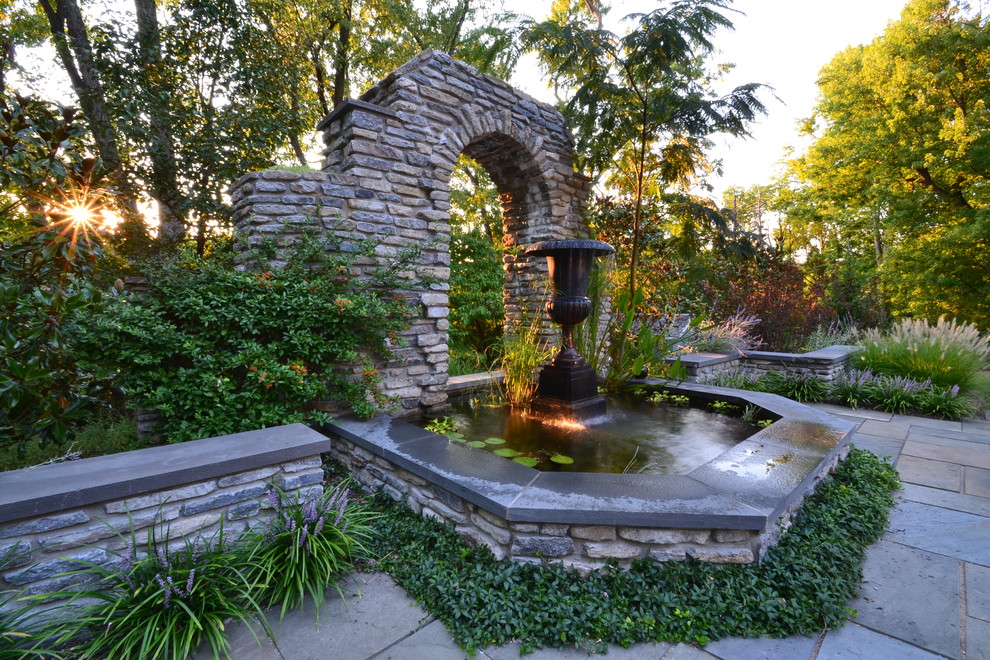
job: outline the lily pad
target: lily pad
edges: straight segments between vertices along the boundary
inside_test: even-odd
[[[536,459],[531,457],[525,456],[521,456],[513,459],[513,461],[519,463],[528,467],[535,467],[540,462]]]
[[[445,434],[449,439],[460,442],[464,442],[464,434],[457,432],[452,431]]]
[[[574,459],[570,457],[563,455],[557,454],[550,458],[551,461],[560,464],[565,465],[574,464]]]
[[[502,438],[494,437],[489,437],[484,442],[489,445],[500,445],[505,444],[506,441]]]
[[[513,458],[519,455],[519,452],[513,449],[509,448],[501,448],[493,451],[492,453],[498,456],[508,458]]]
[[[467,442],[467,446],[478,448],[483,448],[487,445],[482,441],[469,441],[471,442]]]

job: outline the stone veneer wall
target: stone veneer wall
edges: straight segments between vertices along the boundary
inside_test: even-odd
[[[511,522],[358,446],[344,438],[334,437],[331,454],[343,464],[354,479],[371,491],[382,489],[395,500],[403,502],[418,514],[450,523],[470,545],[486,545],[497,559],[509,558],[524,563],[560,562],[582,570],[600,568],[611,558],[624,567],[636,558],[648,558],[658,561],[682,561],[689,558],[714,563],[751,563],[761,558],[789,524],[792,511],[788,511],[771,529],[763,531],[724,529],[689,529],[638,527],[606,524],[587,525],[523,522]]]
[[[699,378],[707,374],[723,371],[740,366],[744,368],[772,372],[795,371],[812,374],[823,381],[830,382],[840,373],[847,369],[853,355],[860,349],[849,345],[837,345],[803,354],[760,351],[751,351],[744,354],[688,354],[679,357],[686,372],[688,382],[698,382]]]
[[[112,455],[0,473],[0,558],[12,551],[20,558],[0,575],[0,590],[11,589],[29,594],[42,594],[64,589],[81,581],[82,577],[59,575],[82,567],[71,559],[111,566],[118,558],[111,551],[124,551],[132,524],[139,544],[146,542],[148,530],[154,528],[157,539],[165,529],[173,541],[214,533],[223,521],[225,533],[235,536],[265,514],[265,495],[273,483],[288,494],[306,498],[321,495],[323,476],[321,454],[329,449],[328,438],[300,424],[286,426]]]
[[[427,50],[400,67],[356,100],[347,100],[319,124],[325,146],[322,172],[297,173],[273,171],[247,174],[230,189],[241,251],[270,237],[285,246],[303,231],[335,232],[346,242],[370,238],[379,242],[377,258],[356,264],[352,276],[359,277],[411,246],[423,249],[414,263],[417,270],[438,280],[428,288],[416,288],[411,272],[405,298],[420,311],[404,337],[408,345],[398,351],[399,360],[378,366],[385,376],[384,392],[399,399],[405,411],[437,411],[446,403],[450,217],[450,178],[460,154],[471,156],[486,169],[499,191],[505,227],[504,288],[507,324],[540,307],[548,291],[545,260],[525,258],[517,249],[542,240],[587,237],[584,213],[588,195],[588,179],[574,170],[572,141],[558,111],[442,53]]]

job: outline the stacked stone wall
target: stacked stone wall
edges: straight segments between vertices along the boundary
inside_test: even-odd
[[[759,559],[781,533],[778,528],[764,531],[726,529],[692,529],[632,526],[608,524],[587,525],[509,521],[358,446],[344,438],[334,437],[331,454],[343,464],[354,479],[371,491],[382,489],[395,500],[403,502],[418,514],[450,523],[469,544],[487,546],[496,558],[528,563],[558,562],[582,570],[601,568],[610,559],[626,567],[636,558],[648,558],[658,561],[680,561],[692,559],[714,563],[751,563]],[[789,520],[789,515],[781,518],[780,525]]]
[[[319,124],[325,147],[321,172],[298,173],[275,171],[248,174],[233,186],[234,219],[244,267],[249,265],[246,250],[270,238],[284,247],[305,231],[336,232],[346,241],[371,238],[378,242],[376,258],[355,266],[354,277],[367,276],[367,269],[391,262],[406,247],[421,249],[413,264],[417,273],[434,278],[430,286],[420,286],[409,272],[409,288],[402,293],[418,310],[397,361],[379,365],[386,375],[384,392],[397,397],[407,412],[433,412],[446,404],[450,220],[450,179],[461,153],[471,156],[488,171],[499,192],[504,221],[504,293],[507,328],[540,314],[549,291],[545,260],[526,257],[519,250],[540,240],[587,237],[584,213],[588,195],[588,179],[574,170],[572,142],[558,111],[442,53],[427,50],[386,77],[358,99],[346,101]],[[550,342],[553,334],[547,321],[543,337]]]
[[[275,484],[290,497],[311,498],[324,492],[321,453],[330,447],[327,438],[299,424],[276,428],[15,471],[0,473],[0,556],[15,559],[0,575],[0,591],[9,589],[33,596],[68,589],[87,578],[63,574],[82,568],[81,560],[112,568],[130,546],[132,530],[135,541],[143,548],[149,532],[181,548],[186,539],[208,538],[223,525],[225,534],[231,539],[271,513],[265,495]]]

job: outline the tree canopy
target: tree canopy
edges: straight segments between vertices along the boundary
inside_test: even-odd
[[[943,314],[987,326],[990,322],[990,183],[986,180],[990,165],[990,31],[987,17],[976,13],[962,0],[912,0],[882,35],[868,45],[852,47],[840,53],[822,70],[819,82],[821,93],[816,111],[806,127],[817,139],[806,155],[792,166],[801,183],[802,211],[792,214],[791,220],[819,240],[812,247],[859,260],[865,268],[875,268],[893,313],[934,319]]]

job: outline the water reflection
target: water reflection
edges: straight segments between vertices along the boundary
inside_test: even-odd
[[[451,415],[456,421],[465,442],[485,443],[485,449],[524,463],[543,470],[619,473],[624,472],[645,472],[663,474],[685,474],[714,459],[759,430],[738,419],[700,409],[646,402],[638,399],[615,398],[608,401],[608,415],[581,423],[558,419],[542,421],[503,406],[463,403],[453,405]]]

